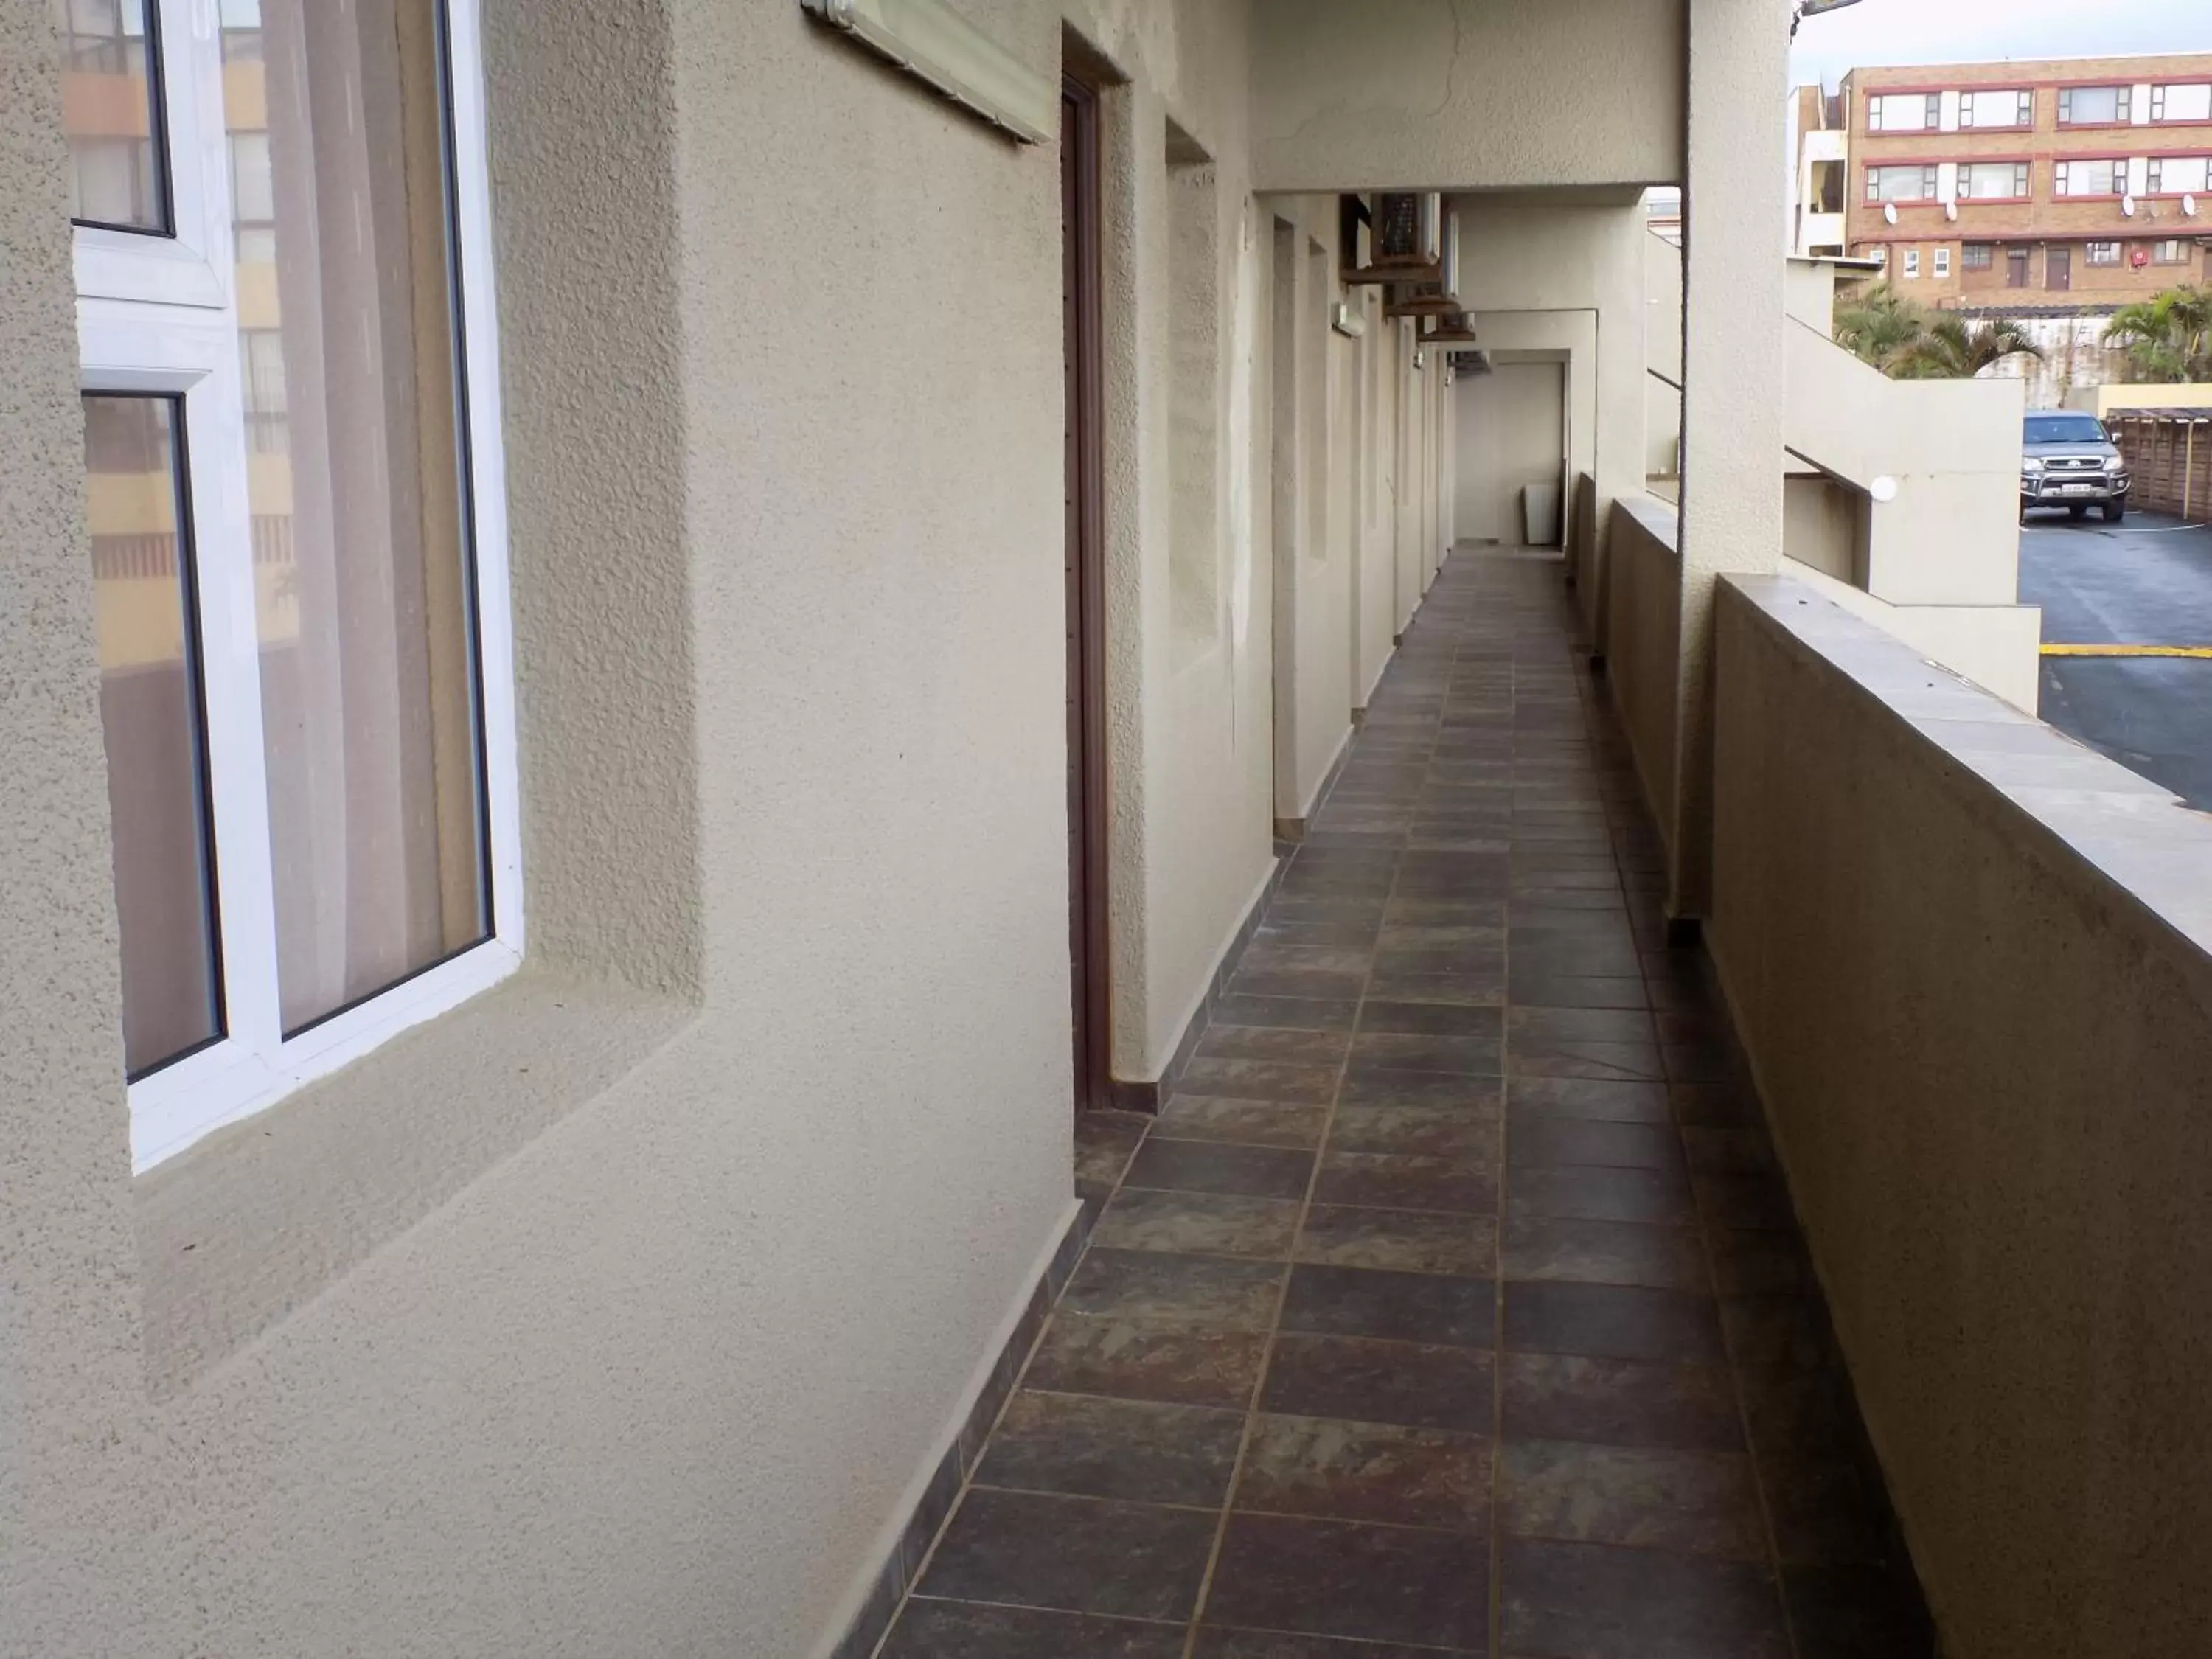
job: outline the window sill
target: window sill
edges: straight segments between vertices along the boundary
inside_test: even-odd
[[[142,1271],[143,1331],[149,1387],[157,1399],[183,1392],[208,1370],[577,1109],[587,1103],[680,1034],[696,1015],[688,1003],[524,969],[488,993],[391,1040],[351,1065],[258,1114],[222,1129],[134,1181],[131,1195]]]

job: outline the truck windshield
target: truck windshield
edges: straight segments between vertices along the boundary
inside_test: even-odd
[[[2100,442],[2107,441],[2106,432],[2098,419],[2086,414],[2067,413],[2028,416],[2025,422],[2025,441],[2031,444],[2068,442]]]

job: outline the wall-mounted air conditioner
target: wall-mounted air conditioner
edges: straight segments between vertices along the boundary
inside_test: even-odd
[[[1345,212],[1347,225],[1356,213],[1359,220],[1358,234],[1346,233],[1340,260],[1341,279],[1348,283],[1400,284],[1442,281],[1448,255],[1450,233],[1442,196],[1437,192],[1383,193],[1366,198],[1347,197]]]

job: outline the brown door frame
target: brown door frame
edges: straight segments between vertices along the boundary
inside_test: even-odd
[[[1094,85],[1064,75],[1061,97],[1064,327],[1066,422],[1066,544],[1070,930],[1074,1091],[1076,1109],[1111,1103],[1111,1025],[1109,879],[1103,427],[1103,295],[1098,94]]]

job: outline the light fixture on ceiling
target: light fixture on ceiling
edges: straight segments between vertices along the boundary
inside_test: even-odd
[[[1802,23],[1806,19],[1860,3],[1860,0],[1798,0],[1798,3],[1793,8],[1790,33],[1794,40]]]
[[[800,0],[804,9],[1023,142],[1041,144],[1053,141],[1058,122],[1054,84],[939,0]]]

